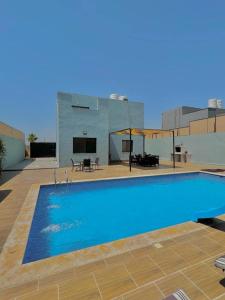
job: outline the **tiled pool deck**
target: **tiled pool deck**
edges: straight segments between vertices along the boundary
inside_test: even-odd
[[[2,179],[6,182],[1,185],[0,189],[5,197],[0,204],[0,233],[1,237],[0,244],[3,248],[0,257],[0,299],[127,299],[160,299],[179,288],[183,288],[191,299],[225,299],[225,275],[213,266],[214,259],[220,255],[225,254],[225,216],[220,216],[212,227],[197,223],[190,222],[155,231],[134,237],[102,245],[39,261],[22,266],[21,262],[37,195],[39,185],[53,181],[53,170],[29,170],[18,173],[8,172]],[[112,166],[90,173],[73,172],[68,174],[72,180],[93,179],[99,178],[172,173],[174,169],[168,168],[166,164],[159,169],[152,170],[133,169],[131,174],[126,166]],[[175,172],[198,170],[207,166],[185,165],[185,169],[181,166]],[[64,169],[57,170],[58,178],[64,179]]]

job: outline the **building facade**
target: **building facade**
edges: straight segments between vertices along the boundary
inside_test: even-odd
[[[224,114],[225,114],[225,109],[217,108],[204,108],[204,109],[193,107],[184,106],[171,110],[162,113],[162,129],[166,130],[178,128],[188,127],[190,123],[190,122],[205,119],[210,118]]]
[[[202,109],[184,106],[179,108],[162,113],[162,129],[170,129],[174,131],[175,139],[175,156],[179,162],[189,161],[193,163],[199,163],[221,165],[225,165],[225,109],[217,108],[208,108]],[[171,160],[172,154],[172,136],[170,132],[165,132],[165,134],[155,136],[151,139],[146,139],[145,148],[146,152],[159,155],[161,160]]]
[[[24,160],[25,156],[25,138],[24,133],[2,122],[0,122],[0,138],[2,141],[6,149],[6,153],[2,163],[3,163],[3,169],[6,169],[15,165],[21,161]]]
[[[127,160],[129,156],[128,148],[126,144],[129,138],[128,136],[120,136],[111,134],[112,132],[127,128],[144,128],[144,107],[143,103],[137,102],[132,102],[99,97],[59,92],[57,96],[57,151],[56,151],[59,167],[62,167],[71,165],[71,158],[75,161],[81,161],[87,157],[94,161],[98,157],[100,165],[108,165],[109,159],[113,161]],[[132,138],[133,142],[133,153],[143,153],[143,136],[136,136]]]

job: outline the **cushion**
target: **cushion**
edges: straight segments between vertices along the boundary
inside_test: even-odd
[[[183,290],[177,290],[176,292],[169,296],[164,299],[165,300],[190,300],[190,299],[185,293]]]
[[[217,259],[216,260],[214,264],[215,264],[215,266],[223,270],[225,270],[225,256],[222,256]]]

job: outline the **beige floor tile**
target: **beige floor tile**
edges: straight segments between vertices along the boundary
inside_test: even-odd
[[[188,265],[188,262],[174,251],[168,248],[158,248],[152,247],[152,248],[149,255],[158,266],[167,274],[169,274],[179,270],[182,269]]]
[[[67,271],[57,273],[50,276],[39,279],[39,286],[41,287],[48,286],[54,284],[58,284],[60,282],[71,279],[76,276],[75,275],[74,269],[68,269],[70,270],[65,270]]]
[[[182,243],[176,244],[170,247],[176,252],[176,253],[185,259],[188,263],[193,264],[202,260],[206,259],[209,256],[198,247],[194,245],[193,246],[191,242],[184,242]]]
[[[215,257],[212,257],[209,259],[203,262],[203,264],[207,265],[209,267],[214,271],[212,272],[216,272],[219,273],[220,276],[221,274],[224,275],[225,278],[225,275],[222,270],[214,266],[216,265],[214,265],[216,258],[217,260],[218,256],[213,256]]]
[[[117,255],[106,258],[105,260],[107,264],[107,265],[111,265],[111,266],[113,265],[127,263],[131,262],[135,260],[135,257],[130,254],[132,253],[128,252],[127,252]]]
[[[123,296],[123,299],[126,300],[162,300],[163,296],[159,289],[154,285],[148,285],[128,294],[128,295]]]
[[[33,281],[33,282],[26,283],[19,286],[12,287],[10,288],[0,289],[0,299],[3,300],[11,299],[14,297],[22,295],[33,291],[37,290],[38,286],[38,282],[37,281]]]
[[[225,287],[220,284],[220,280],[224,279],[224,276],[221,272],[221,276],[218,272],[208,265],[204,264],[199,264],[196,266],[192,266],[194,267],[189,268],[183,272],[188,278],[192,281],[207,295],[211,298],[217,297],[224,293],[225,291]]]
[[[215,231],[210,233],[208,236],[210,238],[221,244],[221,247],[222,245],[225,249],[225,233],[224,231],[216,230]]]
[[[131,250],[131,254],[135,257],[139,257],[148,256],[151,248],[153,247],[151,246],[144,246],[146,247],[142,247],[134,250]]]
[[[201,230],[193,231],[194,232],[184,234],[174,238],[174,242],[178,243],[182,243],[187,241],[190,242],[193,240],[201,238],[208,234],[207,230],[205,229],[199,229]]]
[[[225,294],[224,294],[219,297],[215,299],[217,300],[225,300]]]
[[[87,264],[85,264],[81,266],[75,268],[75,273],[78,275],[83,274],[83,275],[96,271],[101,271],[105,269],[106,268],[106,264],[104,260],[99,260],[99,261]]]
[[[59,299],[78,299],[85,300],[90,299],[97,300],[101,299],[99,291],[95,283],[94,277],[92,275],[88,275],[88,276],[79,277],[78,279],[68,280],[61,283],[59,283]]]
[[[104,271],[99,272],[95,272],[95,274],[96,280],[101,292],[103,299],[110,299],[114,297],[117,297],[124,293],[136,288],[136,286],[126,269],[125,266],[115,265],[116,266],[109,267]]]
[[[138,258],[131,262],[126,264],[128,271],[134,279],[135,281],[139,286],[157,279],[163,277],[165,273],[163,273],[159,267],[149,258],[148,257],[144,257],[142,258]]]
[[[164,240],[159,242],[162,247],[169,247],[174,245],[175,243],[174,238],[169,238],[171,239]]]
[[[205,236],[198,239],[193,240],[192,243],[192,244],[197,246],[204,252],[210,255],[215,255],[220,253],[224,251],[225,251],[224,247],[219,243],[211,239],[206,236]]]
[[[16,300],[58,300],[58,289],[57,285],[46,288],[42,288],[35,292],[32,292],[23,296],[16,298]]]
[[[198,300],[206,300],[207,298],[194,284],[183,275],[179,273],[177,273],[166,277],[166,278],[156,282],[156,284],[166,296],[170,295],[171,294],[177,290],[180,289],[184,290],[184,292],[191,298],[189,299]]]

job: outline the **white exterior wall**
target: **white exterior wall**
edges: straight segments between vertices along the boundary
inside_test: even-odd
[[[224,131],[219,133],[211,133],[199,135],[185,136],[175,136],[175,145],[182,145],[188,152],[191,156],[191,162],[196,163],[225,165],[225,135]],[[166,138],[152,139],[147,139],[146,137],[145,144],[146,152],[152,154],[159,155],[161,160],[170,160],[172,151],[172,137],[164,137]]]
[[[2,162],[3,168],[4,169],[10,168],[11,167],[15,165],[21,161],[25,159],[25,138],[24,133],[2,122],[0,122],[0,138],[2,141],[6,149],[6,152]]]
[[[104,165],[108,164],[109,152],[109,133],[118,130],[131,127],[144,128],[144,107],[142,103],[121,101],[96,97],[64,93],[58,93],[57,102],[57,158],[60,167],[72,165],[70,159],[72,158],[77,161],[81,161],[85,158],[89,158],[93,160],[98,156],[100,159],[100,164]],[[73,154],[73,137],[91,137],[97,139],[97,154]],[[122,139],[130,139],[123,136],[115,136],[111,135],[110,144],[110,148],[111,158],[114,160],[121,160],[128,159],[129,153],[122,153]],[[134,153],[143,153],[143,138],[139,136],[137,137],[133,137],[134,143]],[[90,107],[90,109],[76,108],[72,107],[72,105]],[[86,131],[87,135],[83,135]]]

